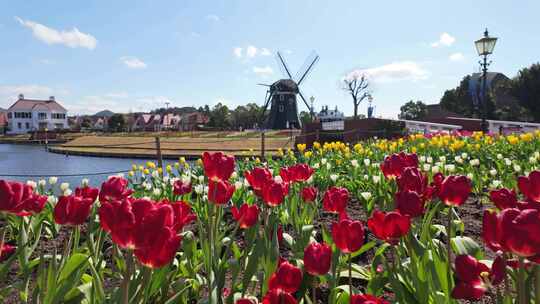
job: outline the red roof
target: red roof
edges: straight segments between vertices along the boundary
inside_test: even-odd
[[[30,111],[35,109],[38,110],[40,109],[45,110],[56,111],[67,112],[67,110],[54,100],[45,100],[23,99],[18,99],[7,111],[15,111],[13,110],[22,111]]]

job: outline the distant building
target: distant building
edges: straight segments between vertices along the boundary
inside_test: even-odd
[[[0,109],[0,134],[4,134],[7,130],[8,121],[7,118],[7,111],[4,109]]]
[[[67,110],[57,102],[53,95],[47,100],[26,99],[23,94],[20,94],[17,101],[7,110],[8,128],[8,134],[23,134],[28,132],[47,129],[49,130],[68,129]]]
[[[321,110],[316,116],[317,120],[321,122],[323,130],[344,130],[344,123],[345,117],[343,112],[340,112],[336,106],[334,110],[329,110],[328,106],[324,106]]]

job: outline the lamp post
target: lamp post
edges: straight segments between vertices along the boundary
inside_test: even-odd
[[[316,97],[312,96],[310,98],[311,107],[310,105],[310,113],[311,119],[313,122],[314,116],[314,104],[315,98]]]
[[[486,94],[487,86],[486,88],[487,80],[487,71],[488,67],[491,63],[491,60],[489,63],[487,60],[488,55],[492,54],[498,38],[490,37],[487,28],[486,29],[483,35],[485,36],[475,42],[475,45],[478,55],[483,58],[479,62],[482,69],[482,96],[481,100],[482,104],[482,110],[481,117],[482,121],[481,124],[481,128],[484,133],[488,132],[487,113],[487,101]]]

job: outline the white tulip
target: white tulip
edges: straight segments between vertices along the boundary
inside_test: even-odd
[[[54,205],[57,201],[56,197],[54,195],[50,195],[49,197],[48,195],[47,201],[49,204]]]
[[[423,171],[427,172],[430,171],[431,167],[431,165],[429,164],[424,164],[423,167]]]
[[[310,176],[306,182],[309,184],[312,184],[314,180],[313,174],[312,176]]]
[[[500,186],[501,184],[502,186],[502,182],[499,180],[493,180],[491,186],[493,187],[491,188],[496,188]]]
[[[234,185],[235,185],[235,189],[239,189],[243,188],[243,182],[239,180],[237,181],[236,181]]]
[[[503,155],[501,154],[497,154],[496,158],[497,156],[497,159],[502,160],[503,159]]]
[[[471,166],[479,166],[480,162],[478,159],[471,159],[473,160],[469,160],[471,161],[469,162]]]
[[[427,157],[426,162],[431,164],[433,162],[433,158],[431,157]]]
[[[439,158],[440,162],[445,163],[446,161],[446,157],[444,156],[440,156]]]
[[[369,178],[369,176],[367,174],[363,176],[364,180],[368,180]]]
[[[47,182],[43,179],[41,179],[38,181],[38,185],[41,187],[45,187],[46,183]]]
[[[210,187],[206,186],[204,188],[204,193],[207,194],[209,190],[209,188]]]
[[[506,165],[508,166],[512,165],[512,163],[510,159],[506,158],[504,160]]]
[[[324,165],[327,163],[327,159],[326,158],[322,158],[321,160],[321,164]]]
[[[71,189],[67,189],[63,191],[63,196],[68,196],[72,194],[72,190]]]
[[[515,164],[513,168],[514,168],[514,171],[519,173],[521,170],[521,166],[517,164]]]
[[[49,177],[49,184],[51,185],[55,185],[57,183],[58,179],[59,178],[52,176],[54,177]]]
[[[332,167],[330,163],[327,163],[326,166],[327,170],[330,170]]]
[[[83,187],[87,187],[89,184],[89,180],[88,178],[84,178],[81,180],[81,184]]]
[[[155,170],[151,172],[151,176],[154,178],[158,178],[159,176],[159,172],[156,170]]]
[[[474,175],[472,173],[468,173],[467,176],[468,179],[473,180]]]
[[[194,188],[195,193],[200,194],[202,194],[204,190],[204,185],[198,184],[199,185],[195,185]]]
[[[424,156],[420,156],[419,159],[419,161],[423,163],[424,162],[426,162],[426,157]]]
[[[147,191],[151,190],[152,188],[152,184],[150,183],[146,183],[145,188]]]
[[[165,176],[163,177],[163,181],[166,185],[168,183],[170,179],[169,176]]]
[[[371,160],[366,158],[367,159],[363,159],[365,160],[363,161],[365,166],[369,166],[371,162]]]
[[[64,191],[68,189],[69,187],[69,183],[65,182],[64,182],[60,184],[60,190]]]
[[[456,156],[455,159],[456,162],[460,164],[463,164],[463,160],[460,156]]]
[[[278,175],[274,177],[274,181],[278,183],[284,182],[283,181],[283,180],[281,176],[279,175]]]
[[[314,169],[319,169],[320,168],[320,164],[319,163],[315,163],[313,166]]]
[[[436,166],[436,165],[431,168],[432,173],[433,173],[435,174],[440,172],[440,170],[439,166]]]
[[[199,184],[200,183],[204,183],[204,179],[205,179],[204,175],[202,175],[198,177]]]
[[[361,192],[361,194],[360,194],[363,198],[363,199],[367,201],[368,200],[372,197],[372,194],[369,192]]]
[[[535,158],[538,158],[536,159],[540,158],[540,152],[536,151],[537,152],[533,152],[535,153],[533,154]]]
[[[351,165],[355,168],[357,168],[359,166],[358,161],[359,160],[354,159],[352,160],[351,161]]]
[[[191,182],[191,176],[187,175],[182,175],[180,179],[182,180],[180,181],[184,184],[187,184]]]
[[[330,178],[333,182],[336,182],[337,178],[338,180],[338,175],[336,174],[332,174],[331,173]]]
[[[538,160],[534,157],[530,157],[529,160],[529,161],[531,164],[535,164],[537,161]]]
[[[36,182],[32,180],[28,180],[26,183],[26,185],[27,185],[34,189],[37,187],[37,183]]]
[[[466,159],[468,158],[468,154],[464,152],[464,153],[461,154],[461,158]]]
[[[235,170],[231,175],[232,180],[233,179],[237,179],[238,178],[238,174]]]
[[[376,175],[372,177],[374,183],[377,184],[380,182],[381,177],[378,175]]]
[[[159,188],[155,188],[153,191],[153,195],[156,196],[160,196],[161,194],[161,190]]]
[[[453,164],[448,164],[444,166],[446,171],[451,173],[455,171],[455,165]]]
[[[495,169],[491,169],[489,172],[491,176],[496,176],[497,174],[497,170]]]

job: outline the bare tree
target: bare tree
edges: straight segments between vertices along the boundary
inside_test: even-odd
[[[360,73],[353,71],[346,76],[343,80],[343,90],[350,94],[353,100],[354,108],[354,119],[358,119],[358,107],[362,101],[370,96],[369,85],[370,85],[367,77],[364,73]]]

